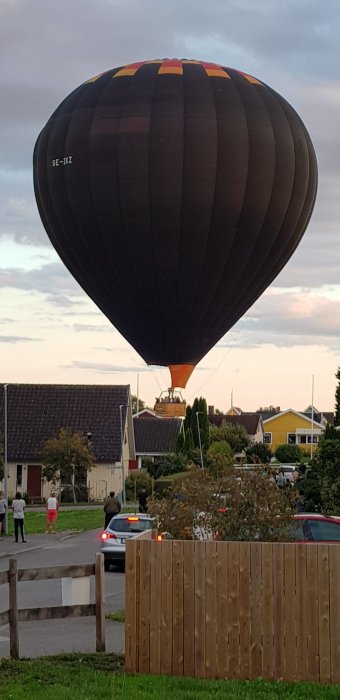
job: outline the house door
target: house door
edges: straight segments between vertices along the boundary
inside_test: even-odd
[[[30,497],[34,497],[39,498],[41,497],[41,490],[42,468],[40,465],[28,465],[27,484],[27,492]]]

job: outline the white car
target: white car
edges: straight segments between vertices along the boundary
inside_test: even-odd
[[[101,534],[101,551],[104,555],[104,565],[105,571],[109,571],[111,564],[119,564],[125,567],[125,548],[126,540],[135,537],[142,532],[154,528],[153,520],[148,515],[139,513],[135,514],[121,513],[112,518],[108,526]]]

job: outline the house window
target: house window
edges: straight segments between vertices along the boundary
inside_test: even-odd
[[[298,442],[301,444],[306,444],[307,442],[307,436],[305,435],[300,435],[298,439]]]
[[[312,436],[310,435],[308,435],[308,442],[310,445],[313,441],[313,444],[317,444],[318,442],[318,437],[317,435],[313,435],[313,439],[312,441]]]
[[[272,442],[272,433],[270,432],[265,432],[263,435],[263,443],[266,444],[271,444]]]
[[[16,483],[17,487],[22,486],[22,464],[18,464],[16,468]]]
[[[287,444],[291,445],[296,444],[296,434],[294,433],[288,433],[287,438]]]

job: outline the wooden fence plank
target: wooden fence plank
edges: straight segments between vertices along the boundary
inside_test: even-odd
[[[161,573],[161,673],[171,675],[172,671],[172,548],[173,544],[172,541],[163,541],[161,549],[162,572]]]
[[[308,660],[307,655],[308,633],[308,612],[306,592],[306,570],[307,548],[306,544],[302,543],[296,545],[296,603],[297,607],[296,612],[296,625],[297,647],[297,663],[296,676],[297,680],[302,680],[308,678]]]
[[[137,560],[137,550],[138,542],[131,540],[126,542],[125,579],[125,669],[127,673],[137,673],[137,642],[139,623],[137,612],[138,608],[137,581],[137,568],[139,565],[139,560]]]
[[[296,633],[296,567],[295,560],[296,546],[293,544],[284,544],[284,616],[285,620],[284,624],[285,654],[285,680],[296,680],[297,668],[296,669],[297,656]]]
[[[340,561],[340,545],[329,545],[330,573],[330,639],[331,683],[340,684],[340,606],[339,583]]]
[[[263,639],[263,660],[262,665],[264,678],[271,679],[275,677],[273,664],[274,654],[274,645],[273,641],[274,633],[273,588],[273,566],[272,543],[262,543],[262,611],[263,619],[262,623]]]
[[[307,544],[307,588],[306,595],[308,603],[308,648],[307,652],[308,660],[308,675],[310,681],[318,681],[320,676],[319,671],[319,621],[318,596],[318,544]]]
[[[324,683],[330,683],[331,679],[330,662],[330,606],[329,583],[330,578],[329,563],[329,545],[324,545],[320,544],[318,547],[318,584],[319,606],[319,649],[320,681]]]
[[[173,661],[172,666],[172,672],[174,675],[183,676],[183,662],[184,636],[183,622],[184,618],[183,601],[183,541],[173,542],[172,578],[173,584],[172,596],[173,600],[173,613],[172,636],[172,646],[173,644],[172,657]]]
[[[283,678],[284,674],[284,605],[284,544],[278,543],[274,543],[272,548],[273,556],[273,603],[274,611],[273,615],[274,621],[274,662],[275,676],[279,679]]]
[[[205,632],[205,678],[216,678],[217,648],[217,614],[216,577],[216,542],[206,542],[206,579],[205,602],[206,607]]]
[[[24,581],[69,578],[75,578],[93,575],[95,574],[95,564],[85,564],[83,565],[60,566],[52,567],[47,567],[31,569],[18,569],[18,581]]]
[[[162,542],[152,541],[150,551],[150,673],[155,674],[160,674],[161,645],[161,554]]]
[[[18,624],[19,617],[18,616],[17,589],[17,559],[9,559],[9,568],[8,572],[9,588],[9,615],[10,637],[10,655],[11,659],[19,659],[19,647]]]
[[[217,597],[217,607],[218,611],[217,624],[217,678],[227,678],[229,673],[229,653],[228,630],[228,600],[229,596],[228,591],[228,577],[229,555],[228,542],[216,542],[216,575]]]
[[[139,673],[149,673],[150,669],[149,656],[150,656],[149,639],[150,596],[150,551],[151,539],[145,539],[139,542],[140,552],[140,569],[139,592]]]
[[[195,595],[194,599],[195,603],[195,676],[203,678],[205,674],[205,578],[206,574],[205,557],[206,543],[203,541],[195,541]]]
[[[100,553],[96,553],[95,568],[95,600],[96,628],[96,652],[101,652],[105,651],[105,599],[104,576],[104,555]]]
[[[57,606],[41,608],[32,608],[20,609],[18,612],[18,618],[20,622],[54,619],[61,619],[69,617],[95,616],[95,604],[83,604],[85,605],[62,606]]]
[[[262,586],[261,557],[261,543],[252,543],[251,550],[251,677],[254,679],[262,676],[262,656],[263,652],[262,647],[262,597],[261,590]]]
[[[239,542],[228,542],[229,554],[228,579],[228,625],[229,647],[229,678],[237,678],[239,673],[239,653],[240,639],[239,616],[239,570],[240,566],[239,551]]]
[[[239,677],[243,679],[250,679],[250,543],[240,542],[240,563],[239,570],[240,574],[239,581],[240,605],[239,611],[240,625],[240,664]]]
[[[183,640],[184,646],[184,657],[183,670],[185,676],[195,677],[195,541],[185,541],[183,545],[184,567],[183,586],[184,624],[184,636]]]

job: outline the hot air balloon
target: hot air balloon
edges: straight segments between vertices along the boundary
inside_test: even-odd
[[[169,366],[172,378],[172,388],[185,386],[193,368],[258,298],[285,265],[301,239],[313,210],[317,185],[317,168],[314,150],[306,128],[293,108],[276,92],[261,81],[241,71],[204,61],[168,59],[147,61],[114,68],[92,78],[75,89],[56,109],[37,139],[34,154],[34,188],[40,215],[50,240],[69,271],[106,316],[149,365]]]

